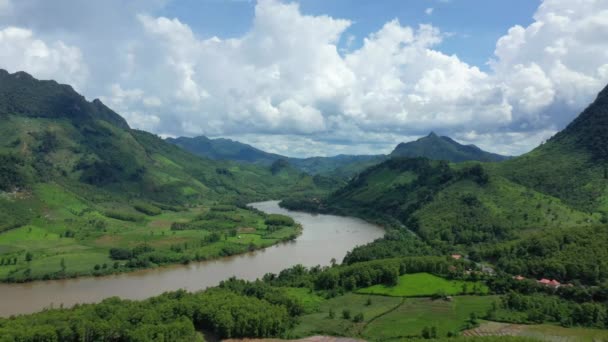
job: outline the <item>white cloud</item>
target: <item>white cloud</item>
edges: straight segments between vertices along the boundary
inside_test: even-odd
[[[70,84],[77,88],[82,85],[88,75],[87,68],[83,61],[81,52],[78,47],[70,46],[59,40],[52,42],[46,42],[35,37],[31,30],[15,27],[7,27],[0,30],[0,65],[4,68],[12,72],[19,71],[26,71],[35,74],[37,77],[45,79],[53,79]]]
[[[551,121],[563,124],[572,119],[574,113],[588,104],[608,81],[602,68],[608,60],[608,3],[604,1],[576,0],[544,0],[535,14],[533,23],[527,27],[513,26],[507,34],[498,40],[495,53],[496,58],[490,62],[497,82],[501,82],[506,87],[508,100],[514,107],[514,121],[538,127],[545,126]],[[546,113],[549,109],[555,112]]]
[[[174,136],[202,134],[249,139],[272,150],[286,154],[302,154],[385,151],[397,142],[425,134],[432,130],[500,152],[515,154],[528,150],[571,120],[608,81],[608,2],[587,0],[545,0],[535,13],[533,23],[526,27],[514,26],[499,39],[488,72],[439,51],[438,45],[449,35],[430,25],[411,27],[393,19],[363,38],[361,46],[354,47],[349,20],[303,14],[297,4],[271,0],[258,0],[251,29],[237,38],[203,37],[179,18],[167,18],[150,14],[163,3],[136,2],[123,11],[119,0],[71,6],[92,19],[66,22],[60,9],[49,10],[47,17],[38,17],[33,28],[27,27],[32,21],[18,19],[37,15],[7,0],[0,0],[0,18],[3,8],[10,8],[12,26],[0,30],[0,62],[4,68],[26,70],[39,77],[74,83],[90,97],[98,97],[127,118],[132,126]],[[96,20],[94,12],[107,19],[115,10],[121,14],[113,26],[121,29],[105,31],[107,20]],[[425,12],[430,15],[434,11],[430,6]]]
[[[425,14],[430,15],[433,13],[434,9],[435,8],[430,7],[425,9]]]

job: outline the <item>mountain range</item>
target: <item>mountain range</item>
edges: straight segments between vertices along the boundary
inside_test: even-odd
[[[292,166],[302,171],[313,175],[320,174],[338,177],[349,178],[369,167],[390,158],[397,157],[422,157],[437,160],[444,160],[452,162],[475,161],[501,161],[510,158],[484,151],[474,145],[463,145],[448,137],[435,135],[432,131],[428,136],[410,142],[400,143],[389,155],[340,155],[325,157],[294,158],[263,151],[247,144],[224,138],[211,139],[204,136],[190,137],[167,138],[166,141],[179,146],[192,153],[200,156],[217,160],[227,160],[265,165],[269,165],[280,159],[286,160]]]

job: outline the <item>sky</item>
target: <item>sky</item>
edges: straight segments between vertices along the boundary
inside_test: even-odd
[[[523,0],[501,1],[473,0],[250,0],[116,0],[94,1],[66,0],[0,0],[0,67],[10,72],[25,71],[41,79],[52,79],[69,84],[90,100],[97,98],[126,118],[131,126],[165,136],[190,136],[229,137],[271,152],[300,157],[318,155],[387,153],[399,142],[414,140],[432,131],[493,152],[517,156],[532,149],[566,126],[608,83],[608,0]]]

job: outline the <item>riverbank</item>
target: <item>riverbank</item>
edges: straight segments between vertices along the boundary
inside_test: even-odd
[[[185,264],[215,259],[250,252],[295,239],[303,228],[288,217],[273,217],[253,208],[224,205],[214,206],[192,208],[186,211],[175,212],[169,211],[131,221],[128,217],[114,218],[99,218],[99,213],[87,213],[92,217],[78,229],[58,228],[52,218],[0,234],[0,282],[28,282],[38,280],[67,279],[85,276],[103,276],[175,264]]]
[[[250,280],[262,277],[266,273],[277,273],[284,269],[299,264],[306,266],[329,265],[332,259],[341,261],[348,252],[358,245],[363,245],[383,236],[384,232],[380,227],[358,219],[328,215],[313,215],[305,213],[289,211],[279,207],[277,201],[253,203],[253,207],[268,214],[280,214],[292,217],[302,228],[301,234],[294,240],[244,254],[199,262],[191,262],[186,265],[180,264],[106,276],[44,281],[20,284],[0,284],[0,316],[35,312],[50,307],[69,307],[78,303],[94,303],[113,296],[135,300],[148,298],[165,292],[181,289],[195,291],[218,285],[223,280],[233,277]]]

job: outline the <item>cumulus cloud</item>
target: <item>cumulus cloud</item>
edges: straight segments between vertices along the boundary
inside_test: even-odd
[[[529,150],[570,121],[608,81],[608,4],[603,1],[581,0],[544,0],[535,14],[533,23],[526,27],[514,26],[499,39],[486,71],[440,51],[440,43],[448,36],[432,25],[412,27],[395,20],[387,22],[376,32],[369,33],[357,48],[352,48],[355,37],[348,33],[352,21],[321,15],[304,15],[298,5],[277,0],[258,0],[251,28],[241,36],[232,38],[201,36],[182,20],[154,15],[141,1],[121,12],[119,30],[106,32],[95,20],[70,23],[70,34],[66,35],[58,19],[44,18],[40,27],[17,19],[25,16],[23,9],[6,0],[0,0],[0,19],[4,6],[15,12],[10,26],[0,30],[0,62],[4,68],[26,70],[40,77],[80,84],[88,96],[97,96],[128,119],[131,125],[165,135],[196,135],[227,136],[254,143],[260,147],[289,155],[330,154],[345,152],[385,152],[397,142],[409,140],[433,130],[496,152],[516,154]],[[83,13],[109,13],[121,7],[119,1],[80,6]],[[163,6],[160,0],[154,6]]]
[[[7,27],[0,30],[0,64],[4,68],[10,71],[27,71],[41,78],[48,79],[55,79],[59,81],[71,84],[77,88],[85,81],[88,71],[83,61],[81,51],[76,47],[67,45],[60,40],[48,43],[35,37],[31,30],[15,27]]]
[[[527,27],[514,26],[496,43],[495,58],[490,63],[495,75],[496,81],[506,88],[507,99],[514,108],[514,122],[525,126],[540,127],[545,126],[550,119],[561,126],[572,119],[574,112],[585,106],[608,81],[604,71],[608,62],[608,4],[604,1],[576,0],[545,0],[535,13],[533,23]],[[551,113],[546,112],[551,108]]]
[[[435,8],[430,7],[425,9],[425,14],[430,15],[433,13],[434,9]]]

